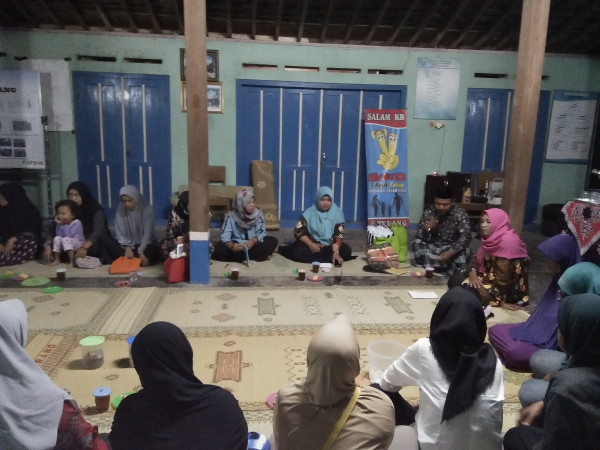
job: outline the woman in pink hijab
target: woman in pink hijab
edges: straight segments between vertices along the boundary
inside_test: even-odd
[[[529,300],[528,279],[529,258],[525,244],[512,228],[509,217],[506,212],[498,208],[492,208],[484,211],[481,217],[481,236],[482,244],[474,259],[469,266],[467,282],[470,286],[479,290],[484,306],[488,303],[492,306],[501,306],[507,309],[516,309],[526,305]]]

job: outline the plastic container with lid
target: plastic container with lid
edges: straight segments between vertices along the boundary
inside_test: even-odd
[[[106,339],[102,336],[87,336],[79,341],[82,354],[82,362],[85,369],[96,369],[102,367],[104,359],[103,345]]]

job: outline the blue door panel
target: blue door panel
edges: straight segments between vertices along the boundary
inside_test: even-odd
[[[163,221],[170,210],[171,182],[169,80],[168,76],[74,72],[73,79],[75,101],[79,178],[87,182],[92,192],[104,206],[109,220],[113,218],[119,201],[118,191],[125,183],[137,185],[142,191],[147,200],[153,204],[156,218]]]
[[[488,171],[503,171],[505,164],[510,116],[512,108],[512,90],[492,89],[469,89],[468,93],[462,162],[462,171],[467,172],[478,173],[483,170]],[[539,199],[545,143],[550,104],[550,91],[541,91],[528,188],[525,200],[525,209],[524,224],[530,224],[536,220]]]
[[[405,86],[385,86],[300,83],[248,80],[237,80],[237,184],[251,184],[249,165],[252,160],[259,159],[270,160],[274,162],[275,188],[281,221],[286,225],[293,225],[303,210],[312,204],[318,185],[330,185],[334,192],[334,200],[343,208],[347,222],[366,222],[366,174],[364,157],[363,110],[370,108],[400,109],[405,107]]]

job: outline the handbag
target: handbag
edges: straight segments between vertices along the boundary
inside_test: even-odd
[[[133,271],[138,272],[140,268],[141,262],[141,258],[127,258],[123,256],[116,259],[110,266],[109,273],[114,274],[128,274]]]
[[[189,257],[181,257],[175,258],[169,257],[164,263],[163,268],[166,276],[169,283],[176,283],[184,281],[189,281],[190,277],[190,272]]]

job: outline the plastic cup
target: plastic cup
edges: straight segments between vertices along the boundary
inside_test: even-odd
[[[131,352],[131,347],[133,342],[135,338],[135,335],[128,337],[127,340],[126,340],[129,346],[129,362],[131,367],[134,367],[134,365]]]
[[[230,273],[230,279],[233,280],[238,280],[239,276],[239,268],[237,267],[232,267]]]
[[[434,268],[432,267],[426,267],[426,278],[432,278],[434,275]]]
[[[109,410],[110,404],[110,399],[111,389],[108,387],[100,387],[92,391],[95,399],[96,410],[101,413]]]
[[[403,344],[397,341],[386,339],[370,341],[367,345],[367,351],[369,370],[369,378],[371,382],[378,383],[380,382],[384,372],[393,362],[403,354],[407,347]]]
[[[84,368],[89,369],[96,369],[102,367],[104,360],[103,346],[105,338],[101,336],[89,336],[80,340],[80,346],[82,353],[82,360]]]
[[[66,269],[64,268],[60,268],[56,269],[56,275],[57,281],[65,281],[66,279]]]
[[[306,278],[306,270],[304,269],[298,269],[298,280],[300,281],[304,281]]]
[[[138,272],[136,271],[130,271],[129,274],[129,280],[133,282],[133,281],[137,281],[138,277]]]
[[[320,266],[320,262],[316,261],[312,263],[312,272],[315,273],[319,273]]]

